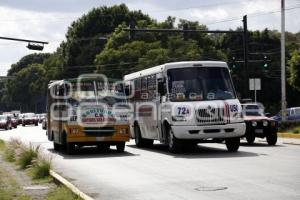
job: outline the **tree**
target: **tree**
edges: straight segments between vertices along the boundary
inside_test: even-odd
[[[8,75],[11,76],[15,74],[16,73],[29,65],[34,63],[41,64],[45,61],[44,60],[50,57],[50,54],[48,53],[32,53],[34,54],[30,54],[23,57],[16,63],[12,65],[10,69],[8,71]]]
[[[291,54],[291,58],[288,62],[288,70],[289,74],[288,83],[295,89],[299,92],[300,92],[300,49],[296,50],[294,50]]]
[[[98,8],[95,8],[71,24],[66,34],[66,40],[65,44],[62,48],[62,54],[65,67],[66,65],[67,72],[73,72],[69,76],[73,77],[79,75],[80,69],[84,69],[84,66],[88,65],[92,65],[94,63],[95,55],[102,51],[104,47],[106,42],[103,38],[108,37],[114,31],[116,27],[123,23],[128,25],[131,19],[139,20],[143,20],[147,22],[151,22],[151,19],[140,11],[130,11],[125,4],[123,4],[110,7],[103,6]],[[69,74],[64,74],[67,76]]]

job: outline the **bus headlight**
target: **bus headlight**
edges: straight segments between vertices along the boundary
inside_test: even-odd
[[[181,116],[177,115],[178,116],[172,116],[172,120],[175,121],[187,121],[185,116]]]
[[[263,121],[263,126],[268,126],[268,121]]]
[[[252,124],[253,127],[256,127],[257,126],[257,122],[255,121],[253,121]]]

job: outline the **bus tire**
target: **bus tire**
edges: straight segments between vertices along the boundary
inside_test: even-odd
[[[54,142],[53,141],[53,146],[55,151],[59,151],[60,149],[60,145],[58,143]]]
[[[120,142],[116,145],[117,151],[117,152],[121,153],[124,152],[125,148],[125,142]]]
[[[238,151],[240,144],[240,139],[239,137],[235,137],[233,138],[229,138],[225,139],[225,143],[228,151],[230,152],[234,152]]]
[[[182,151],[183,145],[182,141],[181,141],[175,137],[171,128],[169,128],[168,131],[168,148],[171,153],[181,153]]]
[[[147,146],[146,143],[147,143],[145,139],[142,138],[140,129],[138,125],[136,124],[135,123],[134,128],[135,140],[136,146],[140,148],[143,147]]]

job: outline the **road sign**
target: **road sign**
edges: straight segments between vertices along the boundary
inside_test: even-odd
[[[261,79],[257,78],[253,78],[255,79],[249,79],[249,90],[261,90]]]
[[[257,78],[252,78],[254,79],[249,79],[249,90],[254,90],[255,99],[255,103],[257,100],[257,96],[256,92],[257,90],[261,90],[261,79]]]

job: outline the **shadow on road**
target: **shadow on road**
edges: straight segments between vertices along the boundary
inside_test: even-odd
[[[280,145],[278,144],[274,146],[268,145],[268,143],[266,142],[264,143],[260,142],[256,142],[252,144],[248,144],[247,142],[242,142],[241,140],[240,146],[251,147],[267,147],[272,148],[281,147],[285,147],[284,145]]]
[[[170,153],[167,146],[162,144],[155,144],[150,148],[137,148],[136,145],[126,145],[129,147],[144,150],[167,155],[172,156],[176,158],[185,158],[189,159],[206,158],[223,158],[244,157],[251,157],[260,156],[260,154],[239,150],[238,152],[229,152],[225,149],[210,147],[199,145],[192,147],[186,148],[181,152],[183,153],[176,154]]]
[[[94,158],[98,158],[117,157],[138,156],[140,155],[127,152],[125,148],[125,151],[122,153],[118,152],[114,149],[112,149],[105,151],[98,150],[96,147],[84,147],[80,148],[76,148],[76,151],[75,149],[74,154],[70,155],[67,154],[63,151],[56,151],[52,148],[47,150],[55,155],[56,154],[61,156],[65,159],[79,159]]]

